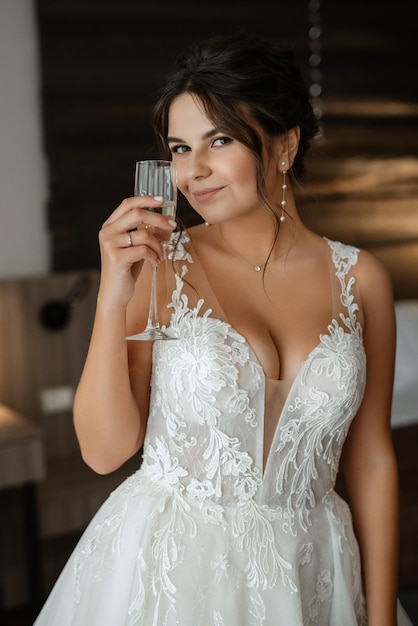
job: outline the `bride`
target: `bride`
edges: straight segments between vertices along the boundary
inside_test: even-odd
[[[98,473],[112,472],[143,447],[142,466],[111,495],[86,530],[37,619],[36,626],[208,625],[259,626],[396,626],[410,624],[397,601],[398,539],[398,489],[396,461],[391,441],[390,416],[395,344],[395,321],[391,284],[387,272],[371,254],[344,243],[330,241],[307,229],[299,217],[292,188],[302,177],[305,154],[318,129],[306,89],[291,54],[255,37],[242,35],[208,40],[181,57],[164,84],[154,112],[155,127],[176,168],[178,189],[203,220],[190,230],[176,229],[173,221],[147,209],[162,205],[162,197],[126,198],[103,225],[100,234],[102,269],[95,322],[90,347],[75,399],[74,422],[84,460]],[[164,327],[175,339],[156,343],[125,340],[145,327],[152,266],[158,266],[158,308]],[[333,490],[338,469],[344,473],[349,495],[349,506]],[[156,227],[173,232],[166,256],[152,230]]]

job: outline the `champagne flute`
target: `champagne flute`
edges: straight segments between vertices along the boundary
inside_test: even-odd
[[[164,160],[146,160],[136,162],[134,196],[141,196],[147,195],[164,197],[164,201],[162,206],[150,208],[147,210],[175,218],[177,199],[177,190],[174,163]],[[157,305],[157,268],[153,264],[152,271],[152,279],[148,319],[146,327],[142,332],[126,337],[130,340],[170,340],[175,338],[162,331],[159,323]],[[166,245],[171,233],[154,227],[149,227],[154,235],[160,240],[162,247]]]

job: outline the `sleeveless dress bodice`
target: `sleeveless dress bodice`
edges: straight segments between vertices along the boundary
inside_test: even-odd
[[[185,246],[189,236],[183,234],[170,253],[181,265],[170,304],[171,320],[166,331],[177,339],[154,343],[150,411],[141,467],[110,496],[87,529],[44,609],[45,624],[55,624],[56,597],[67,596],[60,604],[61,615],[70,616],[58,623],[85,626],[201,626],[358,626],[367,624],[361,578],[360,559],[348,506],[334,491],[340,456],[347,432],[362,400],[365,385],[366,365],[361,326],[357,318],[358,306],[353,291],[358,249],[327,240],[339,290],[340,313],[331,322],[289,386],[267,378],[250,345],[227,321],[213,317],[203,298],[191,307],[184,288],[192,257]],[[267,455],[264,449],[264,419],[279,406],[275,431]]]

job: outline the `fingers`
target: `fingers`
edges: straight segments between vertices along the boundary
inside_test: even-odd
[[[109,217],[104,224],[105,225],[113,222],[119,219],[129,212],[135,208],[147,208],[150,206],[158,206],[162,204],[162,198],[158,197],[148,196],[134,196],[136,197],[125,198],[122,202]]]
[[[148,227],[142,227],[129,231],[124,231],[116,235],[114,242],[119,248],[123,249],[130,250],[129,256],[126,256],[126,258],[138,260],[142,259],[150,261],[154,265],[160,263],[164,258],[164,253],[159,239],[155,235],[152,228]]]
[[[175,223],[169,224],[170,219],[151,209],[156,209],[163,204],[163,198],[158,196],[139,196],[125,199],[121,204],[111,215],[102,226],[106,226],[117,221],[121,230],[130,231],[136,229],[148,227],[160,228],[169,232],[174,229]]]
[[[102,253],[124,264],[131,265],[140,261],[146,260],[155,265],[164,259],[164,254],[161,245],[161,240],[168,240],[170,234],[176,226],[176,222],[170,217],[161,215],[153,210],[162,205],[163,201],[161,197],[144,196],[125,199],[121,204],[103,224],[99,237]]]
[[[100,247],[103,255],[113,264],[129,267],[140,261],[146,260],[155,265],[163,260],[163,251],[160,243],[157,238],[153,235],[151,229],[143,228],[132,230],[127,230],[117,222],[104,225],[99,234]]]

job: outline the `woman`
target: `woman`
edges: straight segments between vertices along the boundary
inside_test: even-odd
[[[167,260],[148,225],[173,230],[175,224],[146,208],[161,205],[161,198],[128,198],[116,209],[101,229],[102,273],[91,345],[75,399],[74,420],[84,460],[99,474],[118,468],[144,445],[142,467],[113,493],[89,526],[59,580],[36,624],[118,625],[250,625],[393,626],[404,623],[397,613],[398,491],[396,463],[390,435],[390,411],[394,363],[395,327],[391,282],[384,268],[369,253],[319,237],[302,225],[291,188],[303,172],[303,157],[318,129],[305,86],[291,56],[254,37],[241,35],[208,41],[180,59],[155,108],[155,129],[176,166],[179,189],[204,222],[188,231],[173,233]],[[159,311],[174,341],[125,341],[146,325],[151,264],[159,265]],[[333,490],[341,455],[352,511]]]

